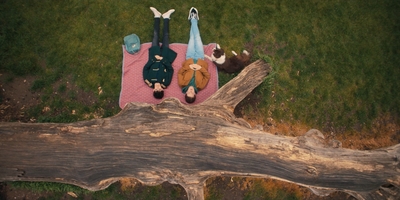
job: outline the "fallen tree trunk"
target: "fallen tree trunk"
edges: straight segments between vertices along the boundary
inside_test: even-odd
[[[257,61],[247,67],[235,78],[202,104],[188,107],[172,97],[157,105],[142,103],[129,103],[118,115],[108,118],[66,124],[44,123],[31,124],[23,123],[0,123],[0,181],[41,181],[69,183],[91,190],[100,190],[125,177],[135,178],[147,185],[156,185],[166,181],[182,185],[187,191],[189,199],[203,199],[203,190],[205,179],[214,176],[244,176],[273,178],[294,183],[308,187],[321,196],[334,191],[345,191],[360,199],[398,198],[399,194],[400,177],[399,168],[400,144],[388,148],[370,151],[360,151],[340,148],[340,142],[326,143],[318,130],[313,129],[300,137],[277,136],[251,128],[247,122],[234,116],[232,111],[236,105],[261,83],[270,70],[269,65],[262,61]]]

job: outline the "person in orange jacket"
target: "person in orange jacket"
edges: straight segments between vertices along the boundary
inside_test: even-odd
[[[198,12],[196,8],[192,7],[189,11],[189,15],[188,19],[191,23],[190,36],[187,50],[186,55],[186,59],[183,63],[182,66],[178,72],[178,83],[182,90],[185,95],[185,101],[188,103],[193,103],[199,90],[201,90],[205,88],[210,78],[210,74],[208,71],[208,65],[204,58],[205,57],[203,45],[200,35],[198,24],[199,17]]]

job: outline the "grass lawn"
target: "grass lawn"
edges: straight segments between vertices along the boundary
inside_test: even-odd
[[[400,51],[400,1],[392,0],[355,0],[351,1],[343,0],[320,1],[316,0],[258,0],[212,1],[122,0],[118,1],[84,0],[57,1],[53,0],[15,0],[0,2],[0,73],[7,76],[4,85],[20,77],[34,77],[35,81],[27,92],[41,93],[41,103],[29,109],[28,115],[37,122],[69,122],[99,117],[109,117],[119,112],[118,99],[120,93],[123,37],[135,32],[143,42],[151,42],[153,14],[148,7],[153,6],[162,12],[175,8],[170,25],[170,41],[176,43],[187,43],[189,36],[188,9],[194,5],[199,11],[199,26],[204,44],[216,42],[229,52],[246,49],[253,54],[253,61],[260,58],[269,62],[274,69],[264,82],[242,104],[241,113],[245,118],[266,126],[272,120],[277,123],[299,124],[306,127],[316,128],[330,134],[347,135],[359,132],[364,137],[380,137],[380,130],[375,128],[378,119],[389,119],[395,125],[394,134],[399,133],[400,93]],[[220,85],[224,84],[236,75],[219,74]],[[0,97],[0,103],[6,100]],[[394,142],[399,143],[398,137]]]

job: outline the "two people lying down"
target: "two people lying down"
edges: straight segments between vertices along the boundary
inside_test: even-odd
[[[171,14],[176,10],[171,9],[162,14],[155,7],[149,7],[154,14],[154,24],[152,44],[149,50],[149,58],[143,69],[143,77],[144,81],[149,87],[153,89],[153,96],[158,99],[163,98],[165,89],[170,85],[174,71],[172,64],[177,57],[177,53],[169,48],[169,23]],[[185,60],[178,72],[178,84],[181,88],[187,103],[193,103],[196,99],[196,94],[201,90],[205,88],[210,78],[210,74],[208,71],[208,65],[204,58],[204,50],[198,26],[199,16],[196,8],[192,7],[189,11],[190,31],[189,40]],[[163,31],[162,45],[159,44],[160,26],[161,16],[163,19],[164,24]]]

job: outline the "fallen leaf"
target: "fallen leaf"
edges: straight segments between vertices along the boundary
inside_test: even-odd
[[[79,197],[73,192],[67,192],[67,194],[75,198]]]

